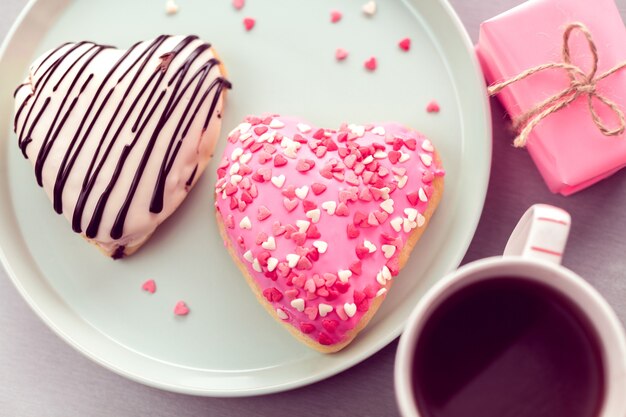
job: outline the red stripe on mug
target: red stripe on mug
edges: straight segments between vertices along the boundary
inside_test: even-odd
[[[552,218],[544,217],[538,217],[537,220],[544,221],[546,221],[561,224],[566,226],[570,224],[569,223],[565,221]]]
[[[562,256],[562,253],[554,251],[544,248],[533,246],[532,245],[531,250],[532,250],[549,254],[556,256]]]

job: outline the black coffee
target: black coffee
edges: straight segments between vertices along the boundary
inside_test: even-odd
[[[418,342],[413,364],[413,389],[420,412],[426,417],[591,417],[598,415],[604,393],[604,375],[601,351],[595,333],[577,308],[561,295],[548,287],[517,278],[498,278],[471,285],[454,294],[435,310],[428,321]]]

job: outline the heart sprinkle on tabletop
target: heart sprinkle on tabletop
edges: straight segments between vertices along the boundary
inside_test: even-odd
[[[398,46],[404,51],[409,51],[411,46],[411,42],[410,38],[405,38],[400,41],[399,40]]]
[[[370,57],[369,59],[364,62],[364,66],[367,70],[372,72],[376,70],[377,68],[377,59],[374,57]]]
[[[232,3],[233,7],[237,10],[241,10],[245,5],[245,0],[233,0]]]
[[[429,113],[437,113],[440,111],[440,107],[437,101],[433,100],[430,102],[429,102],[426,108],[426,111]]]
[[[190,311],[188,307],[184,301],[178,301],[174,309],[174,314],[180,316],[186,316],[189,312]]]
[[[342,48],[337,48],[335,52],[335,56],[336,60],[341,61],[345,60],[348,56],[348,51]]]
[[[142,290],[146,291],[152,294],[154,294],[156,291],[156,284],[154,280],[152,279],[148,279],[150,280],[145,281],[142,286]]]
[[[173,15],[179,12],[179,7],[175,0],[167,0],[166,3],[165,10],[167,15]]]
[[[332,10],[330,16],[331,14],[331,21],[332,23],[336,23],[340,21],[342,18],[342,14],[340,11],[334,10]]]
[[[375,1],[374,0],[370,0],[362,6],[362,10],[364,14],[370,17],[374,15],[375,14],[377,10],[377,6]]]
[[[256,21],[255,19],[250,17],[246,17],[245,19],[244,17],[243,23],[246,30],[247,31],[249,31],[253,29],[256,23]]]

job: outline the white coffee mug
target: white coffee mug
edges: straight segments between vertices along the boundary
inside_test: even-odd
[[[422,298],[412,313],[400,341],[395,362],[395,386],[396,398],[403,417],[420,417],[421,415],[415,400],[412,375],[415,350],[423,328],[434,310],[454,293],[471,284],[491,278],[513,276],[546,285],[572,301],[586,317],[597,334],[604,366],[604,397],[598,417],[626,417],[626,340],[623,327],[612,309],[597,291],[579,276],[560,264],[570,227],[570,217],[568,213],[556,207],[545,205],[534,205],[523,216],[510,237],[502,257],[492,257],[470,263],[441,279]]]

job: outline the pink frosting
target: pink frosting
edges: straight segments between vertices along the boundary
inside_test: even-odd
[[[231,244],[268,302],[272,304],[278,317],[319,343],[326,345],[341,343],[367,312],[374,297],[384,297],[393,277],[398,274],[398,256],[413,229],[423,226],[434,177],[445,174],[433,158],[434,147],[423,135],[394,123],[361,126],[344,124],[336,130],[314,128],[299,118],[275,116],[249,117],[230,133],[224,156],[219,166],[216,188],[216,208],[221,215]]]

